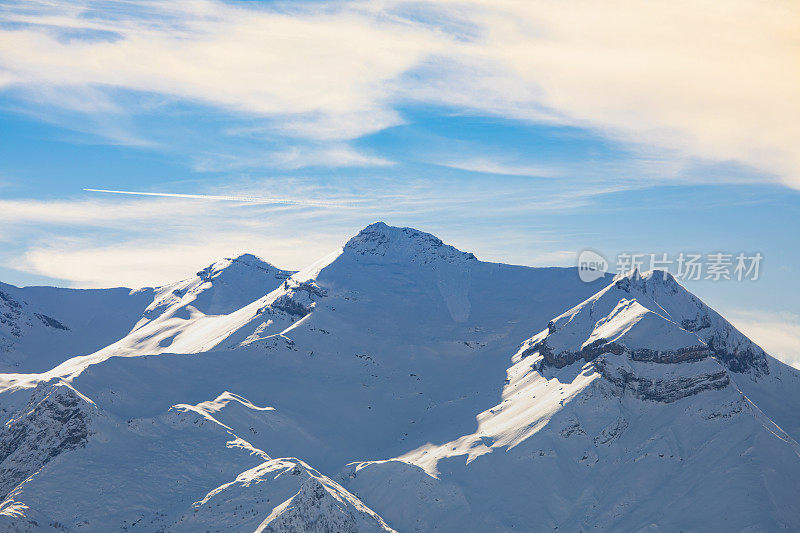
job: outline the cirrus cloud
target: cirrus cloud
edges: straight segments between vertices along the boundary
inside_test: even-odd
[[[316,161],[338,160],[347,165],[387,165],[381,157],[352,153],[343,143],[405,122],[399,107],[413,101],[525,121],[574,125],[589,128],[626,143],[658,147],[675,154],[715,161],[735,161],[761,171],[766,178],[800,189],[800,40],[800,3],[744,0],[735,3],[614,0],[610,2],[483,0],[292,3],[263,5],[225,3],[213,0],[182,0],[166,3],[136,0],[122,3],[27,2],[6,4],[0,13],[5,24],[0,31],[0,86],[20,100],[60,95],[53,105],[68,105],[91,114],[87,93],[107,110],[118,90],[160,95],[178,102],[189,101],[219,108],[232,115],[260,118],[270,135],[316,143]],[[78,97],[64,97],[72,90]]]

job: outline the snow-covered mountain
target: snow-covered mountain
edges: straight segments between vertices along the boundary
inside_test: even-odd
[[[292,274],[249,254],[221,260],[198,272],[196,276],[161,287],[132,290],[125,288],[101,289],[71,289],[48,287],[31,287],[19,288],[0,282],[0,372],[43,372],[74,356],[93,353],[149,325],[140,334],[140,338],[157,329],[160,334],[148,341],[160,348],[167,348],[172,324],[183,326],[204,317],[229,314],[267,293]],[[151,348],[139,347],[146,351]]]
[[[33,287],[19,288],[0,282],[0,372],[41,372],[49,369],[73,355],[91,353],[122,337],[130,330],[152,298],[149,290],[133,291],[126,289],[80,290],[49,287]]]
[[[83,291],[3,286],[1,330],[14,373],[0,374],[0,531],[360,531],[721,530],[800,529],[800,422],[800,373],[776,361],[662,271],[582,282],[574,269],[522,267],[483,262],[424,232],[376,223],[365,228],[338,251],[297,273],[284,272],[250,255],[217,262],[190,279],[157,289]],[[58,336],[82,335],[82,344],[57,343]]]

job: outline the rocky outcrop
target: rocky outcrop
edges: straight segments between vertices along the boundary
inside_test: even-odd
[[[302,485],[295,495],[275,509],[262,525],[264,533],[326,532],[357,533],[359,529],[354,515],[349,512],[342,512],[340,506],[341,502],[328,492],[323,484],[313,477],[309,477]]]
[[[756,376],[769,374],[766,353],[737,330],[723,318],[682,287],[671,275],[658,271],[641,274],[637,271],[617,278],[608,286],[581,304],[550,321],[546,330],[526,341],[517,357],[526,357],[536,354],[541,355],[543,367],[562,368],[581,360],[588,362],[606,354],[619,355],[625,353],[631,360],[669,364],[697,361],[710,357],[716,358],[730,371],[738,373],[751,372]]]
[[[243,275],[248,276],[259,275],[265,278],[279,280],[288,278],[293,272],[280,269],[263,260],[252,254],[243,254],[236,257],[226,258],[210,265],[196,273],[202,282],[212,282],[216,279],[222,277],[235,277]]]
[[[714,331],[707,340],[708,348],[714,353],[715,357],[724,363],[732,372],[741,373],[752,371],[757,375],[769,374],[769,367],[767,363],[766,353],[754,343],[735,330]]]
[[[632,360],[667,364],[674,363],[698,361],[710,356],[712,352],[703,345],[686,347],[675,350],[659,350],[644,348],[629,350],[621,344],[602,339],[598,339],[577,351],[563,351],[556,353],[548,346],[545,339],[522,352],[523,358],[537,353],[543,356],[543,365],[555,368],[562,368],[581,360],[589,362],[604,354],[613,354],[618,355],[627,353]]]
[[[629,353],[632,360],[639,361],[668,364],[686,362],[695,362],[709,357],[712,353],[704,346],[699,345],[695,346],[691,346],[674,350],[656,350],[644,348],[633,350]]]
[[[14,337],[22,337],[25,329],[29,329],[37,321],[49,328],[67,331],[71,329],[58,320],[45,314],[32,311],[27,303],[19,299],[4,291],[0,291],[0,337],[4,333],[9,336]]]
[[[26,478],[36,472],[51,460],[65,452],[85,446],[90,433],[92,414],[96,409],[93,402],[64,382],[58,382],[54,384],[40,384],[33,392],[27,406],[15,413],[0,431],[0,499]]]
[[[307,315],[312,311],[316,301],[326,296],[327,292],[312,281],[298,282],[290,278],[283,282],[283,288],[285,292],[276,298],[273,302],[259,310],[259,313],[280,311],[296,318],[300,318]]]
[[[300,460],[293,458],[280,458],[267,461],[256,467],[241,473],[235,480],[212,491],[201,501],[195,503],[192,509],[171,526],[168,531],[193,531],[220,528],[241,531],[252,531],[278,533],[298,533],[305,532],[322,533],[393,532],[384,520],[351,493],[337,483]]]
[[[70,328],[66,326],[57,320],[49,316],[39,313],[34,313],[34,317],[35,315],[45,325],[54,329],[58,329],[68,331]]]
[[[659,270],[643,274],[634,272],[615,280],[615,287],[641,300],[648,298],[662,306],[660,311],[680,325],[682,329],[696,334],[707,346],[712,353],[732,371],[737,373],[752,372],[756,375],[769,374],[766,353],[746,337],[724,318],[679,284],[671,274]]]
[[[10,335],[18,338],[22,333],[20,320],[23,316],[23,307],[21,303],[6,292],[0,291],[0,327]]]
[[[538,352],[543,358],[544,365],[556,368],[562,368],[581,360],[588,362],[593,360],[599,356],[608,353],[617,354],[621,354],[625,352],[625,347],[615,342],[609,342],[604,339],[600,339],[589,344],[577,351],[569,351],[565,350],[555,353],[553,349],[549,347],[545,339],[529,348],[534,351],[527,354]]]
[[[700,369],[696,372],[689,371],[682,375],[666,377],[657,377],[642,375],[629,368],[625,368],[610,361],[605,358],[600,358],[593,362],[594,367],[606,381],[619,388],[622,393],[629,393],[640,399],[665,403],[671,403],[686,397],[694,395],[704,391],[721,389],[730,385],[730,379],[726,370],[718,365],[718,369],[710,371],[706,369]]]

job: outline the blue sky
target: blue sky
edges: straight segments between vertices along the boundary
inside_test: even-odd
[[[577,252],[590,246],[612,259],[620,252],[667,253],[759,252],[765,256],[759,281],[691,282],[689,287],[763,344],[789,360],[800,361],[797,227],[800,220],[800,61],[797,3],[742,2],[723,8],[710,4],[612,1],[600,7],[578,2],[339,2],[287,3],[182,1],[162,3],[134,2],[6,2],[0,5],[0,280],[16,284],[53,284],[69,286],[150,285],[185,276],[217,258],[247,250],[286,268],[299,268],[341,245],[357,230],[375,220],[427,230],[482,259],[532,265],[574,265]],[[283,198],[300,204],[268,204],[88,193],[83,188]]]

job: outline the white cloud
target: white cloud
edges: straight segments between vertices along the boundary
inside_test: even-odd
[[[792,313],[779,313],[749,310],[730,310],[725,316],[739,330],[758,344],[771,355],[796,368],[800,369],[800,316]]]
[[[255,233],[244,233],[240,231],[235,235],[225,232],[206,234],[195,240],[187,238],[178,243],[147,240],[133,240],[110,246],[98,246],[89,241],[77,242],[66,242],[59,240],[50,245],[36,247],[25,252],[20,265],[29,271],[58,279],[69,279],[75,287],[107,287],[120,286],[137,287],[161,285],[191,276],[202,267],[222,258],[247,252],[256,254],[271,262],[279,258],[277,266],[304,264],[310,254],[320,257],[337,248],[336,240],[323,236],[312,246],[307,242],[303,242],[308,248],[302,251],[298,250],[299,242],[274,235]]]
[[[436,163],[442,166],[474,172],[491,174],[517,176],[544,177],[551,177],[555,175],[555,171],[549,168],[509,163],[488,158],[468,158],[460,160],[450,161]]]
[[[51,202],[27,202],[25,206],[15,206],[16,220],[2,224],[17,236],[6,244],[0,255],[0,263],[9,268],[66,281],[69,285],[83,287],[124,286],[136,287],[157,285],[183,278],[218,259],[245,252],[254,253],[279,266],[299,268],[341,245],[349,230],[345,224],[330,222],[331,215],[339,207],[278,206],[204,200],[164,199],[156,200],[99,200],[91,202],[61,202],[56,210]],[[352,220],[352,216],[342,216],[342,220]]]
[[[689,2],[685,0],[586,2],[582,0],[546,1],[479,0],[298,3],[281,5],[227,4],[211,0],[181,0],[162,4],[135,0],[111,10],[106,3],[79,5],[67,2],[11,3],[0,9],[0,17],[13,24],[0,29],[0,87],[36,90],[36,99],[99,115],[93,107],[114,108],[114,89],[161,95],[173,100],[197,102],[264,121],[262,127],[284,137],[333,144],[328,153],[299,153],[296,157],[358,165],[381,164],[379,157],[342,152],[343,142],[404,122],[396,106],[410,100],[518,119],[589,127],[628,142],[660,147],[678,155],[740,162],[776,176],[786,184],[800,189],[800,65],[800,3],[789,1]],[[88,123],[114,139],[146,141],[117,130],[115,124]],[[287,166],[301,165],[289,153]]]
[[[528,216],[533,212],[573,207],[585,204],[587,197],[569,193],[563,196],[533,184],[528,187],[502,184],[485,185],[482,181],[466,182],[462,179],[408,180],[400,187],[394,179],[381,180],[373,177],[330,179],[323,186],[311,178],[277,177],[233,183],[197,198],[137,196],[84,193],[95,197],[56,201],[31,200],[0,200],[0,264],[12,269],[55,278],[77,286],[136,286],[160,284],[186,276],[219,258],[245,252],[254,253],[282,267],[299,269],[338,247],[361,228],[379,219],[395,225],[408,225],[430,231],[479,256],[524,263],[562,261],[566,252],[550,252],[555,244],[526,230],[517,232],[509,228],[498,234],[496,225],[474,226],[475,219],[490,220],[499,216]],[[301,202],[295,205],[239,201],[235,199],[268,197]]]
[[[332,143],[326,146],[294,146],[269,153],[263,153],[254,155],[232,154],[218,154],[197,156],[194,166],[199,171],[227,171],[265,166],[289,170],[315,166],[322,166],[331,168],[346,167],[381,167],[390,166],[395,163],[384,158],[363,153],[341,143]]]
[[[483,38],[462,48],[461,53],[507,68],[500,91],[509,95],[510,108],[498,111],[509,116],[519,116],[519,102],[527,100],[558,112],[563,120],[596,128],[632,142],[654,144],[704,158],[739,161],[780,175],[786,184],[800,188],[800,155],[795,148],[800,142],[800,67],[800,42],[795,38],[800,30],[800,5],[796,2],[770,2],[743,1],[734,3],[671,1],[642,2],[627,0],[595,3],[572,0],[564,2],[475,1],[472,17],[484,30]],[[496,107],[496,96],[483,96]],[[477,108],[482,100],[474,98]]]
[[[49,26],[38,25],[0,31],[0,49],[9,51],[0,56],[0,63],[13,84],[68,87],[105,86],[152,92],[221,106],[235,111],[289,117],[285,129],[326,138],[350,138],[381,129],[400,122],[396,113],[381,104],[389,95],[387,84],[440,46],[431,32],[374,17],[353,5],[330,13],[299,9],[288,12],[233,7],[216,1],[177,1],[161,7],[143,2],[128,4],[129,20],[112,19],[120,12],[101,12],[101,19],[90,22],[74,9],[59,3],[65,13],[55,20],[45,14],[55,8],[50,4],[35,16],[6,13],[7,20],[25,20],[69,28],[101,28],[120,37],[108,40],[63,39]],[[156,11],[153,21],[136,16],[143,6]]]
[[[282,198],[313,202],[314,207],[303,205],[282,205],[219,201],[212,198],[122,197],[114,195],[93,198],[56,201],[24,200],[0,200],[0,222],[6,242],[0,251],[0,264],[13,269],[56,278],[78,287],[156,285],[181,278],[222,257],[243,252],[255,253],[282,266],[300,266],[339,245],[344,233],[334,235],[325,228],[314,228],[318,221],[347,208],[335,202],[339,196],[319,197],[319,203],[300,186],[293,190],[291,180],[283,180],[259,191],[270,190]],[[305,231],[312,232],[313,237],[296,240]],[[293,230],[294,224],[303,231]]]
[[[25,231],[33,231],[44,228],[56,234],[76,228],[101,228],[109,231],[109,235],[115,231],[132,232],[171,227],[181,227],[192,224],[206,217],[219,223],[232,212],[231,206],[209,199],[150,198],[146,201],[133,198],[92,198],[96,193],[87,193],[86,198],[54,201],[26,199],[0,200],[0,222],[4,227],[15,231],[20,235]],[[274,206],[261,206],[265,210],[282,208]],[[20,238],[20,243],[31,244]]]

